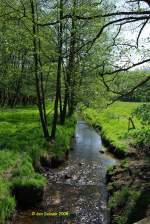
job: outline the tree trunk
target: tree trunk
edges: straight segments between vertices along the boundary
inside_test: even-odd
[[[49,136],[48,127],[46,125],[44,117],[42,105],[42,101],[40,89],[40,82],[38,74],[38,52],[37,35],[36,37],[37,33],[37,27],[35,19],[35,8],[33,0],[30,0],[31,9],[32,17],[32,23],[33,39],[33,50],[34,62],[35,78],[36,84],[37,98],[38,102],[37,103],[39,111],[40,118],[43,131],[44,136],[46,140],[49,140]]]
[[[74,105],[75,87],[75,81],[74,83],[75,75],[75,54],[76,36],[76,29],[75,16],[76,4],[76,0],[73,0],[73,5],[71,27],[71,35],[70,40],[69,55],[68,64],[66,73],[65,88],[64,100],[63,109],[62,113],[61,124],[64,124],[65,122],[66,117],[67,113],[67,105],[68,107],[68,115],[71,116],[74,111]]]
[[[43,82],[43,77],[42,66],[41,55],[40,57],[41,49],[41,44],[40,37],[38,42],[39,46],[39,59],[38,57],[40,68],[40,84],[41,90],[42,100],[43,114],[45,122],[46,127],[48,128],[48,125],[46,112],[45,97],[44,87]],[[39,35],[39,30],[37,27],[37,31]]]
[[[58,55],[59,53],[58,60],[57,73],[56,90],[55,100],[54,107],[54,114],[52,126],[51,135],[51,139],[55,139],[56,132],[56,128],[58,116],[58,105],[60,97],[61,81],[61,73],[62,57],[62,51],[63,39],[62,41],[63,27],[62,21],[63,15],[63,0],[60,0],[59,5],[60,10],[59,19],[60,20],[58,32]]]

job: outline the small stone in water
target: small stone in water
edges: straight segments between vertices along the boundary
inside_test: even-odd
[[[81,166],[85,164],[82,162],[79,163],[80,167]]]
[[[71,176],[67,174],[63,177],[65,177],[65,179],[70,179],[71,177]]]
[[[99,150],[99,152],[103,154],[104,152],[104,150]]]

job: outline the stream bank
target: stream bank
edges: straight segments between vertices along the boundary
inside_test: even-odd
[[[44,198],[43,202],[39,206],[26,210],[22,210],[18,211],[13,224],[37,224],[62,223],[89,224],[93,223],[98,224],[108,224],[110,220],[109,219],[109,210],[107,207],[107,201],[106,172],[107,167],[111,165],[115,165],[117,161],[114,157],[109,154],[99,152],[102,146],[101,139],[99,135],[90,127],[83,120],[78,121],[76,129],[74,145],[74,150],[70,153],[68,161],[60,167],[55,169],[51,169],[45,168],[44,173],[48,180],[48,184],[45,190]],[[44,211],[46,215],[48,212],[50,216],[45,216]]]
[[[107,170],[107,176],[108,198],[108,205],[110,209],[110,224],[131,224],[147,217],[150,224],[150,159],[150,155],[143,149],[138,149],[134,146],[128,143],[127,147],[128,151],[121,150],[119,142],[118,143],[118,147],[113,145],[111,140],[109,140],[106,129],[104,133],[103,129],[98,121],[98,115],[96,113],[94,118],[92,118],[93,113],[85,113],[85,118],[98,133],[101,133],[102,137],[102,141],[105,146],[116,156],[122,159],[120,164],[113,166]],[[116,133],[119,135],[119,132]]]
[[[115,166],[108,170],[107,175],[108,188],[109,200],[109,205],[111,209],[111,224],[132,224],[145,218],[149,221],[145,224],[150,224],[150,166],[149,159],[147,159],[143,153],[136,151],[136,156],[125,160],[119,165]]]

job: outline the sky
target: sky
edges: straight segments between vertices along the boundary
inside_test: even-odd
[[[131,50],[126,52],[127,56],[122,57],[125,59],[125,58],[129,60],[129,57],[132,63],[136,63],[144,58],[148,58],[150,55],[150,23],[144,27],[139,40],[139,45],[138,49],[129,49]],[[136,40],[141,27],[141,25],[138,29],[138,26],[141,24],[139,23],[131,23],[127,25],[124,25],[121,33],[119,37],[120,37],[120,39],[129,43],[137,45],[136,44]],[[116,10],[121,11],[127,11],[131,10],[133,6],[128,4],[125,4],[125,0],[116,0]],[[148,6],[144,3],[142,3],[141,6],[144,9],[148,10]],[[150,64],[146,63],[144,66],[145,68],[149,68],[150,70]],[[123,66],[124,63],[120,57],[119,64],[120,62]],[[143,68],[143,65],[140,66],[137,67],[139,68]],[[128,8],[124,7],[126,6],[130,6]],[[135,8],[133,9],[136,10]],[[134,6],[135,7],[135,3]]]

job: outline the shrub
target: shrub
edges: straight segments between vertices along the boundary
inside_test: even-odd
[[[150,128],[148,127],[144,127],[141,129],[137,129],[131,132],[131,134],[135,139],[135,144],[137,144],[140,148],[149,149],[150,149]]]
[[[138,118],[139,119],[140,119],[142,124],[145,125],[150,125],[150,104],[143,104],[141,105],[135,109],[133,113],[132,114]]]
[[[137,117],[141,122],[142,126],[143,124],[142,128],[138,129],[135,130],[131,132],[131,135],[135,138],[135,142],[140,148],[149,149],[150,149],[150,104],[142,104],[134,110],[133,115]]]

